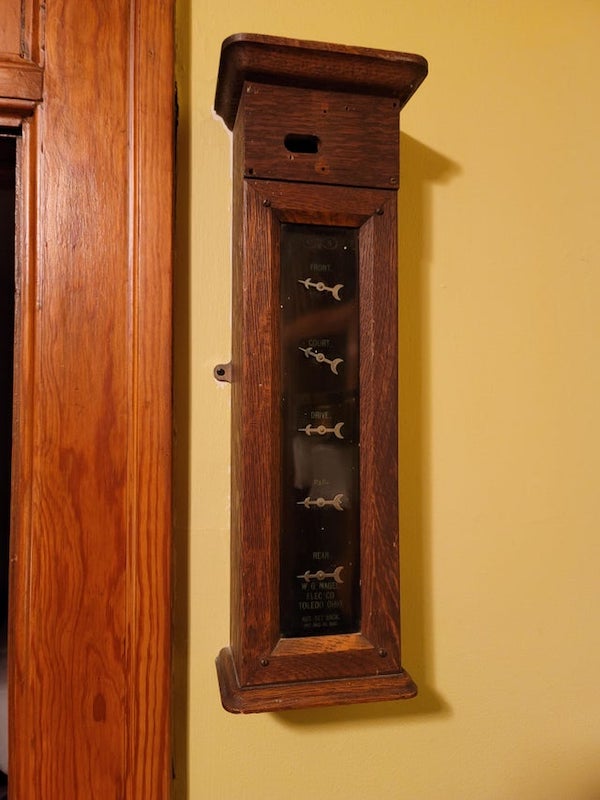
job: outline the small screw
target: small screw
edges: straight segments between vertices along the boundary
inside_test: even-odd
[[[222,367],[220,367],[216,369],[216,374],[219,376],[224,376],[225,374],[225,369]]]
[[[261,666],[263,667],[267,667],[269,664],[269,659],[265,658],[261,658],[260,661]]]
[[[396,177],[392,176],[391,178],[390,176],[389,182],[392,184],[396,184],[398,183],[398,179]]]
[[[387,656],[387,652],[384,648],[380,648],[378,652],[379,656],[383,658]]]
[[[270,207],[271,205],[271,200],[267,199],[263,200],[263,206],[266,207]]]
[[[376,214],[381,216],[382,215],[384,214],[384,210],[381,208],[377,208],[375,212]]]

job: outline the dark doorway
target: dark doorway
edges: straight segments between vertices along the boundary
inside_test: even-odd
[[[8,585],[9,581],[9,549],[10,531],[12,427],[13,404],[14,329],[15,307],[15,238],[16,140],[15,133],[0,130],[0,800],[6,796],[6,775],[8,768],[7,674]]]

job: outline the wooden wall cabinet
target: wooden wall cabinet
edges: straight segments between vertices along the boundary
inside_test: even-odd
[[[218,655],[217,668],[223,705],[231,712],[254,712],[412,697],[417,689],[401,663],[398,571],[397,398],[397,193],[399,174],[399,112],[427,74],[427,62],[420,56],[253,35],[236,35],[223,43],[215,107],[233,133],[233,347],[230,377],[232,384],[232,538],[231,643]]]

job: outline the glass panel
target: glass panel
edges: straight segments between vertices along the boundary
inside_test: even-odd
[[[282,492],[280,555],[280,624],[282,636],[305,636],[354,632],[360,629],[359,413],[359,378],[357,230],[350,228],[283,224],[281,228],[281,336]]]

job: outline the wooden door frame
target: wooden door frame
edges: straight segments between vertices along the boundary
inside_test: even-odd
[[[51,0],[44,5],[27,0],[21,4],[26,57],[0,57],[0,125],[20,126],[17,252],[17,322],[15,337],[15,402],[11,542],[11,599],[9,643],[10,800],[56,797],[166,800],[170,788],[171,412],[171,292],[172,270],[174,95],[173,0],[104,0]]]

